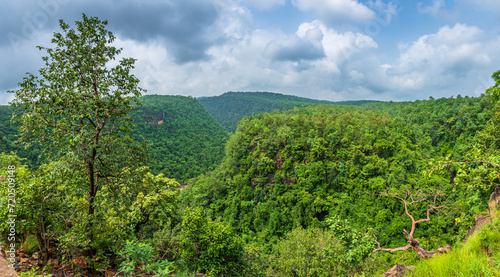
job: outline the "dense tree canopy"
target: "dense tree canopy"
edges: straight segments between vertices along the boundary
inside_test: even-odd
[[[39,77],[29,73],[19,85],[20,89],[14,91],[15,97],[11,104],[18,109],[14,114],[13,121],[19,124],[20,141],[27,147],[36,144],[43,146],[49,159],[55,159],[72,155],[73,159],[67,159],[77,167],[84,167],[86,174],[84,181],[88,195],[88,220],[87,229],[90,247],[94,247],[94,232],[92,228],[95,224],[96,198],[103,185],[119,178],[125,170],[143,162],[144,150],[133,142],[129,135],[131,131],[131,119],[129,115],[133,110],[133,105],[141,95],[141,89],[138,85],[139,80],[130,73],[135,60],[131,58],[124,58],[111,68],[110,63],[122,50],[110,45],[115,39],[112,33],[106,30],[107,22],[83,15],[83,21],[76,21],[76,31],[61,20],[60,27],[64,33],[55,33],[52,41],[54,48],[37,47],[47,52],[48,56],[44,57],[45,67],[39,70]]]
[[[148,151],[151,160],[148,164],[154,174],[161,173],[181,181],[198,176],[212,169],[222,160],[224,153],[224,146],[228,138],[227,132],[216,122],[198,101],[191,97],[158,95],[145,95],[140,101],[142,105],[136,108],[134,115],[134,139],[146,139],[150,145]]]
[[[289,110],[295,107],[304,107],[321,104],[334,105],[352,105],[356,106],[376,102],[367,100],[359,101],[344,101],[336,102],[316,100],[295,96],[276,93],[264,92],[227,92],[219,96],[197,98],[206,108],[211,115],[223,126],[229,131],[234,132],[239,121],[245,117],[254,115],[265,112],[280,111],[284,111]]]

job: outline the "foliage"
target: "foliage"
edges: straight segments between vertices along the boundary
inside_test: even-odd
[[[341,259],[344,250],[341,242],[331,231],[315,228],[303,229],[299,227],[293,230],[289,233],[273,247],[273,252],[270,258],[270,266],[268,270],[268,276],[337,276],[346,274],[345,273]]]
[[[29,149],[25,149],[15,142],[17,139],[18,131],[17,133],[18,125],[11,123],[12,114],[14,113],[15,109],[13,106],[0,106],[0,151],[7,153],[15,152],[19,157],[27,159],[31,166],[35,166],[39,165],[39,156],[41,152],[40,146],[35,146]]]
[[[337,216],[333,216],[325,220],[330,229],[342,245],[341,255],[337,254],[337,258],[342,266],[347,271],[358,268],[362,265],[364,261],[373,250],[374,246],[370,233],[368,232],[363,233],[353,227],[348,220],[342,219]],[[330,257],[330,253],[328,253],[327,257]],[[336,257],[335,253],[332,257]]]
[[[139,99],[140,105],[134,106],[132,132],[131,137],[136,141],[146,141],[150,144],[147,150],[149,158],[146,165],[150,167],[153,174],[161,173],[172,178],[182,181],[199,175],[213,169],[216,165],[220,163],[224,155],[224,147],[228,138],[227,131],[217,123],[200,103],[192,97],[161,95],[146,95]],[[29,149],[22,148],[15,142],[19,124],[14,123],[10,124],[10,120],[14,111],[13,106],[0,106],[0,150],[9,153],[13,150],[19,156],[28,160],[33,167],[38,167],[41,163],[39,156],[41,152],[39,145]]]
[[[38,242],[36,236],[34,235],[28,235],[23,244],[22,243],[23,252],[27,254],[31,254],[39,250]]]
[[[156,261],[154,259],[153,247],[145,243],[138,242],[134,241],[127,241],[122,251],[117,254],[125,260],[121,264],[119,270],[123,272],[127,276],[135,276],[142,271],[147,274],[152,273],[159,277],[168,276],[173,272],[172,265],[168,260]]]
[[[439,255],[432,259],[424,260],[417,264],[415,269],[409,276],[475,276],[500,276],[500,222],[496,221],[483,228],[471,236],[466,243],[454,251],[443,255]]]
[[[294,227],[301,226],[305,228],[319,226],[328,216],[337,215],[348,220],[356,228],[364,229],[368,226],[378,231],[384,229],[388,237],[382,244],[401,244],[406,241],[399,234],[407,223],[401,204],[394,200],[377,197],[378,192],[389,190],[400,190],[413,187],[425,188],[440,187],[448,194],[458,197],[461,193],[459,189],[451,185],[447,174],[435,174],[428,178],[421,173],[429,167],[425,158],[431,156],[415,143],[418,138],[412,128],[402,128],[400,121],[384,113],[366,109],[334,106],[318,106],[278,113],[261,114],[242,120],[226,146],[226,157],[221,166],[211,173],[193,180],[182,193],[183,202],[191,205],[205,207],[213,218],[221,216],[239,232],[246,241],[273,244]],[[458,228],[453,221],[444,216],[438,218],[440,226],[424,226],[419,232],[432,237],[446,244],[451,237],[449,229]]]
[[[50,274],[39,274],[38,271],[40,269],[36,268],[32,268],[30,271],[22,272],[19,273],[19,276],[22,277],[51,277],[54,275]]]
[[[295,107],[304,107],[321,104],[338,105],[362,105],[379,101],[346,101],[336,102],[316,100],[289,95],[267,92],[227,92],[219,96],[197,98],[206,108],[211,115],[223,126],[230,132],[234,132],[239,121],[245,117],[255,115],[260,113],[276,111],[284,111],[292,109]]]
[[[210,115],[200,103],[191,97],[160,95],[146,95],[140,100],[141,106],[135,107],[134,118],[133,138],[139,140],[144,139],[152,143],[148,149],[148,153],[151,160],[147,163],[153,174],[161,173],[181,181],[200,175],[212,169],[222,160],[224,153],[224,146],[228,137],[226,132]]]
[[[16,179],[18,183],[16,198],[18,204],[16,208],[16,238],[20,239],[25,234],[34,234],[43,252],[47,252],[49,248],[57,249],[59,253],[70,259],[80,256],[88,246],[89,242],[86,233],[87,219],[86,192],[80,185],[82,178],[74,178],[82,168],[73,168],[73,163],[67,161],[72,156],[47,164],[43,164],[34,172],[19,164],[19,158],[1,153],[0,158],[0,174],[6,175],[7,164],[16,164]],[[122,181],[109,186],[105,185],[96,199],[97,207],[95,216],[99,219],[99,226],[94,226],[95,234],[95,243],[98,247],[97,257],[105,261],[108,256],[120,251],[127,240],[146,240],[155,237],[180,221],[177,199],[179,184],[174,180],[166,178],[162,175],[153,176],[146,167],[141,167],[127,175]],[[8,221],[8,213],[6,195],[1,195],[0,220]],[[0,229],[4,241],[8,238],[7,224]],[[2,189],[2,193],[8,190]]]
[[[494,72],[491,77],[495,82],[495,85],[487,89],[485,93],[492,96],[492,100],[496,102],[496,101],[500,100],[500,70],[495,72]]]
[[[76,21],[76,31],[61,20],[59,24],[64,33],[55,33],[52,41],[56,48],[37,47],[47,52],[48,56],[44,57],[45,67],[39,70],[39,77],[29,73],[19,85],[20,89],[14,91],[16,98],[11,102],[17,109],[13,116],[13,121],[19,123],[20,141],[27,147],[36,144],[43,145],[47,157],[56,159],[71,154],[75,159],[67,160],[77,167],[83,165],[86,170],[77,172],[86,174],[75,178],[83,178],[86,192],[87,210],[85,232],[88,236],[87,245],[90,251],[97,249],[94,226],[99,225],[99,218],[95,216],[98,209],[96,197],[104,185],[114,182],[110,179],[119,179],[123,170],[143,161],[144,151],[128,135],[131,131],[131,119],[128,114],[133,110],[132,106],[141,95],[141,90],[138,86],[139,80],[130,73],[135,60],[130,58],[121,59],[116,66],[110,68],[110,63],[122,50],[110,45],[115,39],[112,33],[106,30],[107,21],[101,21],[94,17],[89,18],[83,14],[83,21]]]
[[[242,260],[243,250],[241,242],[232,232],[229,226],[220,222],[210,220],[209,218],[204,216],[201,209],[195,209],[187,208],[184,212],[184,218],[182,223],[181,234],[182,239],[180,243],[182,247],[182,258],[188,263],[188,267],[193,271],[198,270],[210,276],[238,276],[243,269]]]

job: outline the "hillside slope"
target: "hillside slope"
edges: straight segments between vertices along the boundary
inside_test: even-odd
[[[290,110],[285,112],[259,114],[243,119],[227,144],[225,161],[214,171],[193,181],[189,189],[182,193],[186,204],[205,207],[214,218],[221,217],[229,223],[249,241],[275,242],[295,226],[309,227],[320,225],[325,218],[337,215],[348,220],[356,227],[385,231],[380,240],[382,245],[398,247],[405,244],[405,238],[400,234],[408,225],[403,208],[396,198],[380,197],[380,192],[429,191],[438,189],[450,198],[446,201],[454,202],[454,197],[464,197],[464,188],[455,186],[456,169],[451,167],[443,172],[427,173],[433,168],[432,160],[455,149],[467,149],[467,144],[492,116],[490,97],[463,99],[441,99],[388,105],[376,108],[323,105]],[[418,237],[433,237],[431,248],[449,244],[460,234],[465,235],[466,226],[461,231],[452,217],[434,215],[437,224],[421,225],[417,231]],[[423,217],[422,206],[417,208],[416,217]],[[392,108],[399,109],[391,115],[385,111]],[[463,218],[473,218],[474,214],[466,213]],[[454,138],[458,145],[451,144]],[[425,115],[428,120],[421,120]]]
[[[234,132],[239,121],[245,117],[254,115],[265,112],[280,111],[284,111],[289,110],[295,107],[303,107],[320,104],[335,105],[361,105],[379,101],[346,101],[336,102],[317,100],[294,96],[268,92],[227,92],[219,96],[209,97],[202,97],[198,99],[206,108],[211,115],[222,125],[229,131]]]
[[[132,115],[134,119],[133,138],[140,141],[146,140],[150,145],[149,150],[150,161],[148,165],[155,174],[162,173],[169,177],[180,181],[191,178],[210,170],[222,160],[224,153],[224,149],[228,136],[223,127],[219,125],[199,102],[190,97],[161,95],[145,95],[139,100],[142,104]],[[0,152],[16,152],[19,157],[26,158],[36,168],[39,164],[39,156],[41,152],[39,147],[25,150],[16,145],[17,126],[9,122],[15,108],[9,106],[0,106]]]
[[[151,161],[149,165],[155,174],[162,173],[171,178],[182,180],[194,177],[211,169],[222,160],[224,153],[224,147],[228,137],[226,132],[210,115],[200,103],[192,97],[160,95],[145,95],[141,100],[142,106],[137,108],[134,114],[134,139],[145,139],[152,144],[149,149]]]

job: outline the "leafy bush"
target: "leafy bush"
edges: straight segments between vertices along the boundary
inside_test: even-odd
[[[22,247],[25,253],[27,254],[31,254],[37,251],[39,248],[36,236],[34,235],[29,235],[26,239],[22,245]]]
[[[338,257],[345,270],[349,271],[361,266],[366,257],[371,253],[374,248],[374,244],[368,232],[363,233],[355,229],[348,220],[342,219],[338,216],[335,215],[327,219],[326,222],[330,229],[339,241],[341,241],[343,248],[342,255]]]
[[[182,223],[181,239],[180,244],[183,250],[182,257],[187,263],[188,268],[193,271],[200,271],[210,276],[239,276],[243,268],[242,260],[243,256],[243,250],[241,240],[236,237],[232,232],[229,226],[220,222],[210,220],[208,217],[204,216],[202,210],[198,208],[193,209],[187,208],[184,214],[184,219]]]
[[[331,231],[315,228],[304,229],[299,227],[289,233],[273,247],[273,252],[270,259],[270,265],[267,276],[327,276],[338,275],[343,272],[340,260],[343,248],[341,243]]]
[[[168,260],[155,260],[155,256],[153,251],[153,247],[148,244],[140,242],[132,241],[127,241],[125,245],[123,250],[117,254],[125,260],[120,264],[119,270],[123,272],[127,276],[135,276],[136,273],[143,272],[147,274],[153,273],[157,276],[169,276],[173,272],[172,265]]]

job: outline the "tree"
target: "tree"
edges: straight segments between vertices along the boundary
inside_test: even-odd
[[[222,222],[214,221],[203,215],[203,211],[198,208],[187,208],[184,212],[184,217],[181,229],[181,239],[180,244],[183,250],[182,257],[187,263],[189,269],[203,272],[210,276],[238,276],[243,269],[242,258],[243,260],[243,249],[241,240],[234,235],[230,227]]]
[[[492,95],[493,101],[496,102],[499,100],[500,100],[500,70],[495,72],[494,72],[491,77],[495,82],[495,85],[487,89],[485,93],[491,95]]]
[[[143,147],[135,143],[128,135],[131,131],[131,119],[129,115],[144,90],[138,86],[139,80],[129,72],[134,68],[135,59],[125,57],[118,62],[113,61],[122,49],[109,45],[116,39],[111,32],[106,29],[107,21],[101,21],[95,17],[88,17],[83,13],[83,21],[76,21],[76,31],[60,19],[59,25],[63,32],[54,34],[52,41],[54,48],[36,47],[47,52],[48,56],[42,57],[46,67],[39,69],[39,76],[28,73],[19,84],[19,89],[12,91],[17,97],[10,103],[17,108],[12,118],[13,122],[19,123],[20,141],[27,148],[34,144],[41,144],[48,159],[61,157],[69,153],[75,154],[75,167],[85,170],[85,186],[88,191],[88,220],[86,230],[91,246],[93,241],[93,233],[92,228],[95,222],[95,200],[104,182],[110,183],[119,179],[121,173],[144,160]]]
[[[373,252],[382,251],[387,251],[391,253],[398,251],[405,251],[411,248],[414,249],[421,258],[428,258],[432,257],[437,253],[443,253],[451,250],[451,246],[447,245],[439,248],[433,251],[429,251],[422,248],[419,241],[413,237],[416,228],[416,224],[424,222],[430,221],[430,213],[434,211],[438,211],[449,207],[445,205],[441,205],[441,201],[444,195],[437,192],[433,193],[427,193],[420,191],[413,193],[409,191],[405,191],[403,197],[393,194],[385,194],[385,196],[392,197],[400,200],[404,203],[405,213],[411,220],[411,231],[403,230],[408,242],[406,246],[394,248],[382,248],[377,240],[375,240],[378,246]],[[409,213],[408,206],[424,202],[428,203],[426,211],[426,218],[424,218],[417,220]]]

